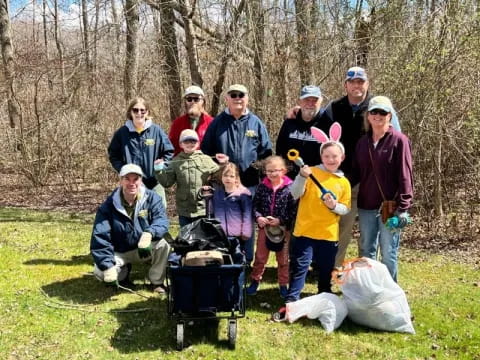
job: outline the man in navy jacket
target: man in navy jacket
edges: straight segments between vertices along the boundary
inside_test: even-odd
[[[128,283],[128,277],[132,263],[151,262],[148,277],[156,292],[165,293],[164,281],[170,246],[163,238],[168,231],[169,222],[160,196],[153,191],[146,188],[142,181],[143,172],[139,166],[134,164],[126,164],[120,170],[120,184],[98,209],[93,228],[90,247],[94,262],[94,275],[108,285],[118,285],[119,282]]]

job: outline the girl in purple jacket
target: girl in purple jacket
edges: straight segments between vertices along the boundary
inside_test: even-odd
[[[247,295],[252,295],[256,294],[259,284],[262,278],[269,255],[271,250],[275,251],[277,263],[277,273],[280,292],[280,296],[285,297],[287,293],[287,286],[289,282],[289,268],[288,264],[289,260],[288,253],[291,226],[294,216],[296,203],[290,192],[290,185],[293,181],[285,175],[287,171],[285,161],[281,156],[270,156],[264,160],[264,168],[266,175],[262,183],[258,185],[253,201],[255,218],[259,228],[253,269],[251,275],[251,283],[247,290]]]

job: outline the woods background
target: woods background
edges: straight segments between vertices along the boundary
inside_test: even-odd
[[[356,64],[367,68],[372,93],[390,97],[399,113],[402,129],[412,140],[415,181],[416,239],[448,239],[449,244],[480,239],[480,193],[478,187],[480,149],[480,1],[416,0],[299,0],[295,1],[239,0],[222,1],[194,0],[163,1],[159,0],[82,0],[78,3],[55,0],[24,2],[0,0],[0,25],[3,66],[0,76],[1,94],[0,171],[2,175],[2,204],[8,204],[13,193],[23,205],[53,204],[89,204],[92,211],[117,182],[107,158],[106,149],[114,130],[124,123],[126,102],[134,96],[142,96],[152,105],[155,120],[168,132],[171,121],[182,112],[182,90],[193,83],[201,85],[206,92],[208,110],[213,116],[223,109],[223,90],[232,83],[243,83],[250,89],[250,108],[262,117],[274,142],[286,110],[295,103],[301,85],[318,84],[324,93],[324,104],[342,95],[345,70]]]

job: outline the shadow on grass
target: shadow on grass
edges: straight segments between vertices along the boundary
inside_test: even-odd
[[[58,265],[73,266],[85,264],[92,264],[93,262],[91,255],[76,255],[71,257],[71,260],[48,259],[35,259],[29,260],[24,262],[25,265],[43,265],[47,264]]]

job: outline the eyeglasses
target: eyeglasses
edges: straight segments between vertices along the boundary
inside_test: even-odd
[[[368,112],[372,115],[376,115],[378,114],[382,116],[385,116],[390,113],[389,112],[379,109],[374,109]]]
[[[199,141],[198,140],[192,139],[189,139],[182,141],[182,143],[189,144],[195,144]]]
[[[201,100],[203,99],[199,97],[187,97],[184,99],[188,102],[195,102],[195,103],[200,101]]]
[[[136,114],[140,112],[141,114],[145,114],[147,111],[146,109],[132,108],[132,112]]]
[[[234,99],[238,97],[238,98],[242,99],[240,98],[244,98],[245,94],[243,93],[231,93],[229,94],[230,98]]]

